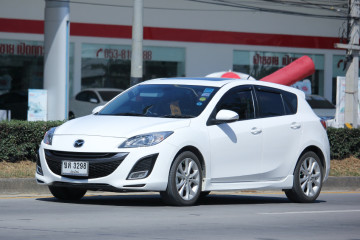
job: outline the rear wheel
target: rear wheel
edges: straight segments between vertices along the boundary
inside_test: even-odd
[[[311,151],[309,151],[301,156],[300,160],[298,162],[294,172],[294,179],[293,188],[289,190],[285,190],[286,195],[290,201],[300,203],[309,203],[315,201],[319,195],[321,190],[323,177],[323,171],[320,160],[317,154]]]
[[[61,200],[72,201],[79,200],[85,195],[87,191],[86,189],[70,188],[65,187],[49,186],[49,189],[53,196]]]
[[[180,154],[174,161],[171,167],[169,175],[168,184],[166,191],[160,193],[163,199],[167,204],[181,206],[187,206],[195,204],[199,197],[201,192],[202,180],[202,175],[201,166],[199,161],[196,155],[191,152],[187,151]]]

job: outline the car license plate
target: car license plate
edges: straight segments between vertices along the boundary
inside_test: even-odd
[[[89,162],[83,161],[75,161],[63,160],[62,163],[61,173],[62,175],[81,176],[88,176],[89,170]]]

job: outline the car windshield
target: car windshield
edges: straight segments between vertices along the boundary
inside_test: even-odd
[[[125,92],[112,101],[97,114],[102,115],[138,116],[154,117],[175,118],[190,118],[198,116],[204,109],[217,91],[217,87],[183,85],[145,84],[143,85],[139,85]]]
[[[123,91],[99,91],[99,93],[101,97],[103,100],[104,101],[109,101],[122,92]]]

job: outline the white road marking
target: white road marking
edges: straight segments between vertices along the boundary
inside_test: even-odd
[[[360,212],[360,210],[330,210],[328,211],[311,211],[293,212],[276,212],[270,213],[272,212],[266,213],[259,213],[257,214],[270,215],[277,215],[294,214],[314,214],[331,213],[345,213]]]

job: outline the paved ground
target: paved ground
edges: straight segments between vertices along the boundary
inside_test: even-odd
[[[47,186],[42,186],[37,184],[35,178],[0,178],[0,196],[3,195],[29,194],[50,194]],[[360,177],[330,177],[324,184],[322,190],[329,191],[360,191]]]
[[[100,195],[88,196],[78,203],[72,203],[60,202],[47,195],[31,196],[0,196],[0,239],[8,240],[17,239],[37,240],[48,239],[56,240],[61,239],[173,239],[254,239],[268,240],[283,239],[311,239],[322,240],[338,239],[360,240],[360,192],[345,192],[341,193],[329,192],[323,192],[316,203],[310,204],[298,204],[290,203],[282,193],[244,193],[228,194],[220,193],[212,194],[194,207],[173,207],[165,206],[157,194],[136,195],[132,194]]]

